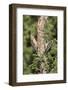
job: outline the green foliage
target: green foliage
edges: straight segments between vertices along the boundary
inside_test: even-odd
[[[46,55],[44,55],[40,57],[36,54],[33,54],[32,58],[33,56],[32,63],[30,66],[32,73],[36,73],[34,74],[38,73],[36,74],[40,73],[40,66],[42,62],[45,63],[45,68],[48,70],[49,69],[49,65],[47,64],[47,60],[45,56]],[[47,72],[48,72],[48,71],[47,71]]]
[[[48,51],[44,53],[44,55],[40,57],[39,57],[35,51],[33,49],[31,45],[30,36],[31,33],[35,35],[36,37],[37,31],[36,32],[37,28],[36,30],[37,22],[39,16],[35,16],[25,15],[23,17],[23,58],[24,56],[23,63],[23,74],[33,74],[31,73],[36,74],[39,70],[41,62],[44,62],[44,64],[45,62],[45,67],[43,68],[47,68],[47,73],[57,73],[57,17],[51,16],[48,17],[47,25],[46,25],[44,29],[45,34],[44,38],[46,43],[47,42],[50,42],[50,47]],[[47,59],[47,63],[46,64],[45,61],[46,62]]]
[[[57,47],[56,40],[53,40],[51,44],[51,49],[47,52],[49,53],[46,53],[48,59],[49,67],[49,72],[53,73],[54,71],[54,73],[57,72]]]

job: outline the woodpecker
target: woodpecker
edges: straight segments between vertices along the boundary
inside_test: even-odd
[[[34,36],[31,34],[30,36],[31,40],[31,44],[33,48],[33,49],[37,51],[37,42]]]

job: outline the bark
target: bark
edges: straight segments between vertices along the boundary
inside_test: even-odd
[[[37,27],[37,41],[38,51],[37,49],[38,56],[39,56],[43,55],[45,51],[45,48],[44,41],[45,43],[44,38],[44,26],[46,22],[46,18],[44,16],[40,16],[42,17],[39,17]]]
[[[47,17],[43,16],[41,16],[38,18],[37,27],[37,40],[35,39],[33,35],[31,35],[31,39],[32,45],[36,51],[39,57],[40,57],[44,54],[45,50],[46,47],[47,49],[47,44],[45,43],[44,36],[44,26],[46,25],[47,21]],[[46,70],[45,65],[46,61],[42,62],[41,61],[40,68],[40,73],[46,73]]]

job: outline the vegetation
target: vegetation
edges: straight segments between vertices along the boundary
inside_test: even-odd
[[[31,40],[31,35],[36,37],[34,38],[37,39],[37,26],[38,18],[41,16],[34,16],[28,15],[24,15],[23,18],[23,58],[24,56],[23,61],[23,74],[37,74],[42,73],[41,71],[42,67],[41,69],[42,64],[44,66],[44,70],[47,71],[44,73],[57,73],[57,17],[53,16],[48,16],[47,23],[44,28],[44,35],[43,39],[44,37],[44,42],[47,42],[48,44],[48,46],[43,55],[39,56],[38,56],[37,52],[33,46],[32,47]]]

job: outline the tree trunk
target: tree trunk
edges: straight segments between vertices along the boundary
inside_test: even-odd
[[[44,38],[44,28],[45,22],[45,18],[46,17],[43,16],[39,17],[37,27],[37,47],[38,51],[37,49],[38,56],[39,56],[43,55],[45,51],[45,48],[44,41],[45,43]]]
[[[44,26],[45,26],[47,21],[47,17],[43,16],[41,16],[38,18],[37,27],[37,42],[34,37],[35,36],[31,36],[31,39],[33,43],[33,47],[34,47],[39,57],[42,57],[45,51],[45,46],[46,44],[44,38]],[[41,62],[40,69],[40,73],[46,73],[45,63],[43,62]]]

